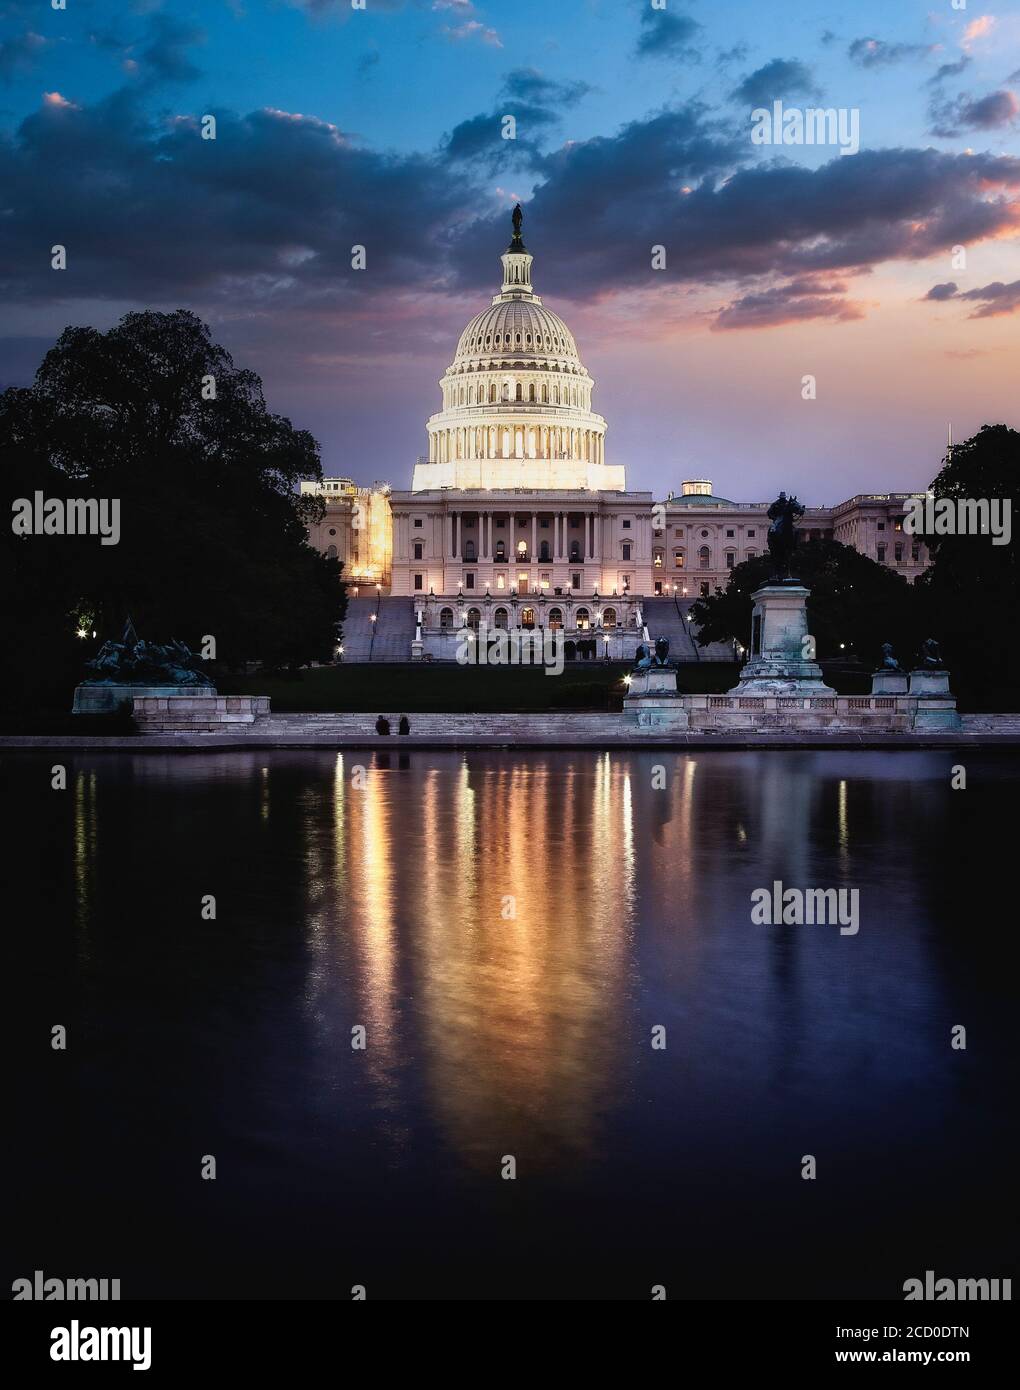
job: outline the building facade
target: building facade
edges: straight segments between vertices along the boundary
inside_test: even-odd
[[[662,501],[649,492],[627,491],[624,467],[606,462],[606,421],[592,409],[594,385],[567,325],[533,292],[532,256],[525,246],[516,212],[513,239],[501,258],[504,276],[499,294],[466,327],[440,385],[442,409],[427,420],[429,454],[418,459],[408,491],[358,487],[348,478],[301,486],[323,493],[326,517],[309,531],[312,544],[343,561],[356,594],[362,586],[413,602],[419,630],[414,654],[453,660],[458,632],[465,627],[563,629],[571,650],[592,651],[591,636],[597,637],[597,655],[630,656],[645,633],[644,601],[650,598],[695,599],[726,585],[733,567],[767,550],[768,502],[739,503],[715,496],[710,479],[689,479]],[[909,492],[856,496],[834,507],[808,507],[798,529],[807,538],[833,537],[914,581],[928,563],[924,544],[901,529]]]

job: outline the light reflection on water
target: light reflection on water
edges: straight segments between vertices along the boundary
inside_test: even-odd
[[[76,1161],[86,1195],[109,1156],[105,1139],[137,1147],[142,1209],[158,1188],[177,1242],[201,1239],[176,1148],[220,1149],[239,1182],[221,1188],[230,1255],[259,1289],[272,1287],[274,1266],[247,1250],[255,1202],[263,1239],[309,1256],[308,1289],[320,1289],[314,1247],[333,1242],[408,1263],[408,1233],[434,1231],[453,1265],[480,1257],[508,1267],[523,1248],[551,1241],[579,1277],[595,1281],[682,1245],[699,1254],[688,1277],[712,1284],[721,1241],[763,1251],[777,1222],[802,1268],[823,1211],[862,1244],[839,1277],[879,1298],[891,1272],[870,1270],[869,1223],[921,1221],[927,1181],[956,1181],[997,1136],[996,1076],[947,1051],[948,1027],[978,1013],[986,1039],[1005,1023],[1006,1002],[987,956],[1011,768],[995,758],[970,757],[967,795],[949,790],[953,754],[576,752],[383,754],[347,752],[77,758],[64,814],[30,758],[6,767],[27,810],[14,836],[22,863],[45,856],[44,911],[23,965],[46,1019],[61,995],[77,1042],[68,1067],[95,1123]],[[753,927],[749,893],[778,879],[786,885],[859,888],[862,929]],[[176,1286],[173,1265],[126,1253],[116,1220],[99,1200],[95,1220],[140,1280]],[[802,1153],[819,1151],[825,1179],[810,1214],[791,1175]],[[512,1211],[497,1171],[509,1153],[522,1176]],[[981,1255],[987,1234],[972,1211],[961,1224]],[[196,906],[206,892],[217,896],[217,921],[201,923]],[[351,1050],[351,1030],[367,1029],[367,1049]],[[665,1053],[649,1045],[655,1027],[667,1028]],[[879,1169],[894,1154],[898,1178]]]

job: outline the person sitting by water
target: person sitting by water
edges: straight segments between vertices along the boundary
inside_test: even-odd
[[[390,735],[390,726],[389,722],[384,716],[380,714],[376,722],[375,726],[377,734],[382,735]]]
[[[406,715],[402,715],[399,720],[398,731],[400,735],[409,735],[410,731],[410,726],[409,721]]]

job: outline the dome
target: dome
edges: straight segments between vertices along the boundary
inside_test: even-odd
[[[474,317],[461,335],[451,371],[480,368],[485,366],[535,362],[584,372],[573,335],[559,316],[543,306],[537,296],[505,299],[501,294],[491,306]]]

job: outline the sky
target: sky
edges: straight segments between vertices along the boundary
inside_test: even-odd
[[[596,387],[592,407],[607,418],[606,462],[626,465],[628,486],[663,495],[689,477],[711,477],[720,496],[761,501],[782,487],[819,506],[864,492],[922,488],[938,470],[949,423],[960,440],[987,422],[1020,426],[1020,6],[961,0],[761,3],[755,0],[276,0],[0,0],[0,386],[26,384],[65,325],[111,326],[129,310],[192,308],[239,364],[260,373],[269,407],[317,436],[326,473],[407,487],[462,327],[498,293],[512,205],[521,200],[536,292],[570,325]],[[774,101],[791,114],[824,106],[858,123],[859,143],[758,143]],[[52,269],[51,246],[66,246],[67,269]],[[352,269],[352,246],[365,247],[365,269]],[[201,138],[206,116],[215,116],[215,139]]]

